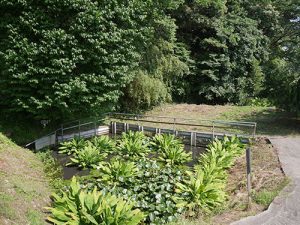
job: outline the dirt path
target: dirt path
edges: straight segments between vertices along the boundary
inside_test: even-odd
[[[236,225],[300,225],[300,137],[270,137],[270,141],[277,150],[282,167],[287,176],[291,178],[291,184],[286,187],[279,196],[275,198],[275,199],[266,211],[255,216],[248,217],[239,221],[231,224]]]

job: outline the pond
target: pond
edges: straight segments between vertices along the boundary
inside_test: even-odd
[[[69,156],[65,154],[59,154],[57,150],[58,149],[53,149],[52,154],[52,156],[56,159],[62,167],[63,173],[63,178],[66,179],[70,179],[74,176],[84,176],[89,174],[90,170],[88,169],[82,170],[82,169],[75,166],[65,166],[70,160],[71,156]],[[185,145],[185,150],[188,152],[192,152],[192,159],[194,159],[186,164],[186,165],[190,167],[197,163],[200,155],[201,154],[205,152],[205,147],[198,147],[187,145]]]

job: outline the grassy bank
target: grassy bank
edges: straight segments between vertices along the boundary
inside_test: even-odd
[[[51,189],[48,184],[48,180],[44,171],[44,167],[38,156],[31,152],[18,146],[1,133],[0,134],[0,213],[0,224],[20,224],[41,225],[46,223],[45,220],[46,215],[43,211],[43,207],[47,206],[50,201],[49,197],[51,192]]]
[[[262,135],[300,135],[300,119],[295,117],[294,115],[273,107],[244,106],[226,105],[206,105],[184,104],[165,104],[147,112],[147,115],[165,116],[178,117],[189,118],[197,120],[209,119],[210,120],[218,120],[241,121],[246,121],[257,122],[257,134]]]

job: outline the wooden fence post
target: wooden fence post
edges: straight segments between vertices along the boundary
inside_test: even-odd
[[[248,200],[248,208],[251,208],[251,150],[249,146],[246,150],[246,164],[247,170],[246,168],[247,176],[247,184]]]
[[[62,123],[61,128],[61,138],[62,136],[61,140],[63,143],[64,139],[64,135],[63,128],[64,130],[63,125]]]
[[[79,125],[78,126],[79,134],[79,139],[81,135],[81,124],[79,119],[79,123],[78,121]]]

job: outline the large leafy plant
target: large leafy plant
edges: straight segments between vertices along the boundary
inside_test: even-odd
[[[58,150],[59,153],[64,154],[70,155],[78,151],[82,150],[86,145],[86,141],[82,138],[78,137],[74,137],[72,140],[60,143],[60,146]]]
[[[81,150],[77,150],[71,158],[71,162],[66,165],[76,165],[82,168],[93,168],[97,167],[100,162],[101,162],[106,158],[107,154],[103,152],[102,152],[94,146],[91,142],[87,142],[87,146],[86,146]]]
[[[124,156],[128,156],[134,158],[142,156],[142,157],[146,155],[149,151],[148,145],[149,145],[147,138],[143,133],[144,132],[134,132],[130,131],[127,133],[122,133],[122,137],[121,138],[118,142],[117,144],[117,148],[118,152]]]
[[[168,163],[172,165],[181,165],[191,160],[192,160],[191,153],[192,152],[187,152],[184,150],[184,146],[181,141],[174,136],[175,135],[167,134],[159,134],[155,135],[150,143],[153,150],[157,151],[159,154],[159,159],[164,162]]]
[[[70,224],[79,225],[137,225],[143,220],[144,214],[138,209],[133,210],[134,203],[123,199],[109,193],[105,194],[96,190],[95,187],[92,192],[81,188],[75,177],[73,178],[68,191],[61,191],[61,195],[53,194],[53,206],[48,208],[52,215],[48,217],[48,221],[58,225]]]
[[[108,137],[110,136],[101,135],[103,136],[97,136],[91,139],[91,143],[98,149],[105,152],[112,152],[115,147],[116,144],[114,140],[110,138]]]
[[[139,170],[134,162],[128,162],[118,159],[114,159],[109,162],[105,162],[101,164],[97,167],[97,173],[96,177],[98,178],[97,181],[102,182],[109,185],[128,185],[133,184],[135,183],[135,179],[137,176],[139,172]],[[95,171],[93,174],[95,175]]]
[[[240,139],[234,136],[230,138],[226,137],[222,140],[215,139],[212,143],[208,145],[207,150],[207,152],[200,157],[200,162],[202,165],[206,165],[210,163],[211,161],[215,160],[218,165],[221,169],[225,169],[229,168],[233,165],[235,157],[239,156],[243,151],[245,149],[245,145],[241,143]]]
[[[176,183],[177,188],[176,191],[180,196],[174,197],[179,206],[189,208],[191,215],[200,210],[208,211],[222,204],[226,198],[225,188],[227,180],[227,169],[232,166],[236,157],[241,154],[244,146],[237,137],[233,137],[230,139],[225,136],[223,141],[216,139],[207,147],[207,151],[201,156],[199,165],[196,165],[194,173],[188,172],[188,178],[182,183]]]
[[[214,174],[207,173],[199,167],[196,168],[194,173],[188,172],[188,178],[182,183],[177,183],[176,186],[177,187],[176,192],[180,194],[180,197],[173,198],[177,201],[179,207],[187,207],[190,211],[190,215],[194,215],[195,212],[199,212],[199,209],[206,211],[206,212],[222,204],[225,200],[226,195],[224,189],[226,184],[224,180],[214,179]]]
[[[164,149],[163,148],[159,154],[159,159],[164,162],[168,163],[172,165],[181,165],[187,162],[192,160],[191,152],[186,152],[183,147],[184,146],[173,146],[175,147],[171,147]]]
[[[151,146],[153,150],[158,151],[163,151],[166,149],[173,148],[171,147],[183,146],[179,139],[177,139],[174,135],[170,134],[156,134],[152,139],[150,143]]]

